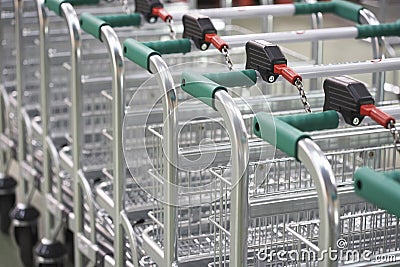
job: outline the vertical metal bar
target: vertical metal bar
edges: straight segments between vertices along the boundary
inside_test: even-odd
[[[72,104],[72,116],[71,120],[72,132],[72,150],[73,170],[72,175],[74,190],[73,203],[73,207],[75,218],[74,249],[74,264],[79,267],[84,265],[84,257],[79,249],[79,243],[77,235],[79,232],[83,232],[83,195],[80,186],[80,177],[84,175],[79,173],[81,169],[82,139],[82,121],[81,117],[82,111],[82,101],[81,91],[80,63],[79,65],[81,54],[81,33],[79,20],[75,11],[69,3],[64,3],[60,5],[62,17],[65,19],[68,29],[71,48],[71,63],[70,80],[71,78],[70,88]],[[92,232],[96,231],[92,228]]]
[[[176,114],[177,100],[173,78],[166,64],[160,56],[152,56],[150,59],[150,69],[152,73],[157,73],[158,81],[162,97],[164,129],[163,130],[163,139],[162,143],[165,155],[163,165],[165,169],[164,175],[167,181],[164,182],[164,235],[164,259],[166,266],[170,266],[176,263],[177,257],[177,210],[176,205],[178,204],[177,200],[176,187],[176,178],[177,148]]]
[[[23,121],[21,110],[22,110],[23,102],[22,104],[23,99],[22,95],[23,95],[24,82],[22,77],[23,67],[23,62],[24,54],[22,42],[23,42],[23,21],[22,23],[23,15],[23,0],[14,0],[15,25],[16,57],[16,80],[17,102],[17,112],[18,134],[18,141],[17,160],[20,164],[24,159],[24,154],[25,148],[24,141],[23,125],[22,121]],[[20,183],[18,187],[19,187],[19,200],[24,203],[26,199],[25,195],[26,193],[26,184],[23,179],[21,170],[20,168],[19,175],[19,179]]]
[[[311,43],[312,48],[311,49],[311,57],[314,62],[315,65],[319,65],[322,64],[323,58],[323,41],[321,40],[316,40]],[[319,12],[311,15],[311,21],[313,30],[314,29],[318,29],[323,28],[323,16],[321,12]],[[310,80],[310,88],[315,90],[318,89],[318,85],[321,84],[321,79],[316,78]]]
[[[372,81],[373,87],[377,89],[375,98],[377,102],[384,101],[384,92],[385,72],[372,72]],[[372,50],[374,59],[380,59],[385,58],[383,51],[383,45],[384,39],[381,37],[377,37],[375,38],[371,38]],[[363,9],[359,11],[360,15],[360,22],[363,24],[368,24],[372,25],[379,24],[378,20],[372,12],[367,9]]]
[[[115,32],[109,25],[101,27],[101,40],[106,44],[111,61],[112,85],[112,97],[113,95],[112,114],[113,142],[113,174],[114,180],[113,189],[114,213],[113,217],[115,230],[114,228],[114,258],[116,266],[122,266],[124,261],[124,239],[121,213],[124,209],[125,166],[125,160],[123,152],[124,143],[123,138],[123,122],[125,111],[124,86],[124,59],[122,47]]]
[[[230,231],[230,250],[229,254],[230,266],[238,267],[247,266],[247,246],[249,206],[248,193],[248,185],[247,168],[249,157],[247,131],[240,111],[231,96],[225,90],[218,90],[214,96],[214,103],[216,110],[220,113],[224,120],[230,139],[232,148],[231,157],[232,175],[231,198]]]
[[[320,248],[320,252],[336,249],[336,245],[339,229],[339,202],[334,174],[330,165],[324,154],[316,144],[311,139],[303,139],[298,142],[298,158],[306,167],[314,181],[318,196],[319,215],[320,221],[318,247]],[[330,260],[325,254],[323,259],[318,266],[329,267],[337,266],[339,262]]]

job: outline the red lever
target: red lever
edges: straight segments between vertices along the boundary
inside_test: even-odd
[[[152,15],[160,17],[164,22],[168,22],[166,21],[173,18],[172,17],[166,10],[161,7],[154,7],[152,10]]]
[[[391,121],[395,124],[395,120],[393,117],[377,108],[374,104],[365,104],[367,105],[362,105],[360,108],[360,115],[364,116],[368,116],[370,117],[379,124],[386,128],[388,128],[389,124]]]
[[[224,47],[227,48],[229,48],[228,44],[224,41],[221,38],[221,37],[214,33],[208,33],[210,34],[205,34],[205,39],[204,37],[205,42],[210,43],[211,43],[221,52]]]
[[[302,78],[300,75],[290,68],[285,64],[276,64],[278,65],[274,65],[274,73],[280,75],[284,76],[282,77],[284,78],[292,84],[295,85],[296,80],[299,79],[301,82]]]

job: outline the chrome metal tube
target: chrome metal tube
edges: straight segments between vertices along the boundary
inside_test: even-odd
[[[112,112],[113,146],[113,193],[114,209],[113,220],[115,228],[114,231],[115,235],[114,240],[114,258],[116,266],[122,266],[124,263],[124,238],[122,224],[121,213],[124,209],[124,202],[125,172],[125,160],[123,152],[124,143],[123,138],[123,122],[125,111],[124,78],[124,59],[122,47],[116,34],[112,27],[106,25],[101,28],[101,40],[106,44],[111,63],[112,85]]]
[[[324,77],[342,75],[345,73],[346,75],[366,73],[371,73],[381,71],[391,71],[400,69],[400,58],[386,58],[388,59],[376,60],[371,60],[367,61],[350,63],[342,64],[320,65],[308,66],[303,66],[293,67],[294,70],[301,75],[305,79],[320,77]]]
[[[282,4],[278,5],[263,5],[255,6],[233,7],[214,8],[208,9],[197,9],[192,11],[213,18],[221,18],[235,19],[240,18],[259,17],[263,17],[268,15],[277,16],[293,16],[295,13],[295,6],[292,4]],[[174,11],[172,10],[168,12],[171,14],[175,21],[181,21],[184,14],[186,14],[191,11]]]
[[[230,227],[230,251],[229,255],[230,265],[236,267],[247,266],[247,253],[248,220],[249,212],[248,187],[247,167],[249,158],[247,131],[240,111],[233,99],[225,90],[220,90],[215,93],[214,100],[214,104],[216,109],[221,115],[225,122],[231,143],[231,161],[232,177]]]
[[[331,267],[338,266],[338,262],[330,260],[327,254],[327,252],[335,249],[339,231],[339,201],[337,191],[335,178],[330,164],[321,150],[311,139],[306,138],[299,141],[298,144],[298,159],[303,163],[313,179],[314,180],[318,196],[319,214],[320,221],[318,246],[320,250],[320,259],[323,255],[323,259],[318,266],[327,267]]]
[[[223,36],[222,38],[232,47],[243,47],[247,41],[260,39],[265,40],[269,42],[284,43],[293,43],[311,41],[326,40],[330,40],[346,38],[356,38],[358,35],[358,31],[356,27],[335,27],[337,28],[315,29],[297,31],[275,32],[267,33],[251,34],[243,35]]]
[[[167,266],[174,264],[177,259],[177,211],[176,207],[178,203],[176,193],[175,195],[176,179],[176,165],[178,156],[177,147],[176,114],[177,104],[177,100],[174,82],[168,67],[164,60],[158,55],[150,56],[150,70],[153,74],[157,73],[157,80],[161,91],[163,110],[163,118],[164,126],[163,133],[164,162],[165,173],[163,172],[166,177],[165,187],[164,212],[164,259],[163,259]]]

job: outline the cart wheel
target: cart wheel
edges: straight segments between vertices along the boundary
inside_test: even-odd
[[[16,198],[15,195],[15,190],[17,183],[15,179],[13,177],[9,176],[4,176],[6,177],[0,178],[0,229],[2,233],[7,234],[9,233],[9,228],[11,223],[10,212],[13,207],[14,207]]]
[[[66,249],[62,243],[58,241],[53,242],[47,239],[42,239],[35,249],[35,254],[37,266],[50,267],[63,267],[65,262],[66,250]]]
[[[68,229],[65,229],[64,234],[65,245],[66,247],[67,252],[67,256],[69,260],[69,262],[73,263],[74,261],[74,235],[72,231]]]
[[[15,209],[11,212],[11,216],[14,228],[14,237],[15,241],[19,248],[20,256],[24,266],[28,267],[33,266],[33,246],[37,243],[38,239],[38,223],[39,211],[33,207],[28,207],[22,204],[18,204]]]

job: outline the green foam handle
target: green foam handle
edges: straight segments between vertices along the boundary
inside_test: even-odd
[[[69,3],[74,6],[81,5],[94,5],[99,3],[99,0],[45,0],[45,4],[48,8],[54,12],[59,16],[61,16],[61,10],[60,8],[63,3]]]
[[[120,14],[102,15],[96,16],[100,19],[103,20],[108,23],[111,27],[121,27],[136,26],[140,26],[141,22],[141,15],[138,13],[133,13],[129,14]]]
[[[390,213],[400,217],[400,205],[399,207],[400,199],[400,172],[398,171],[393,172],[389,173],[381,172],[377,172],[369,168],[365,167],[360,167],[355,171],[354,176],[354,182],[355,192],[360,196],[370,202],[378,206],[379,208],[387,210]]]
[[[189,72],[184,72],[182,75],[182,79],[181,88],[186,92],[214,109],[215,109],[214,102],[214,97],[215,93],[219,90],[226,90],[226,88],[216,83],[211,80],[200,74]]]
[[[191,43],[190,39],[179,39],[173,40],[161,41],[143,42],[144,45],[156,51],[161,54],[172,54],[183,53],[187,53],[191,51]]]
[[[311,137],[302,131],[312,131],[337,128],[339,120],[337,112],[332,110],[323,112],[296,115],[280,116],[272,116],[271,114],[264,112],[257,113],[253,122],[253,131],[255,135],[275,146],[290,156],[296,158],[298,161],[298,154],[297,143],[304,138],[309,138]]]
[[[89,13],[85,13],[87,12],[81,14],[80,19],[81,28],[86,32],[90,34],[96,38],[96,39],[101,40],[101,27],[105,25],[108,25],[108,23],[101,19]]]
[[[357,25],[358,34],[357,38],[379,37],[390,36],[399,36],[400,34],[400,20],[397,21],[393,23],[389,23],[374,25]]]
[[[295,14],[298,15],[310,14],[319,12],[326,13],[332,13],[342,18],[358,23],[360,23],[360,10],[364,9],[364,7],[360,5],[348,1],[338,0],[332,0],[334,1],[326,2],[304,3],[294,3],[295,9]]]
[[[213,81],[225,87],[246,87],[253,86],[257,81],[257,75],[255,71],[256,70],[249,69],[247,70],[238,71],[234,71],[219,73],[211,73],[203,74],[204,76]]]
[[[143,68],[151,72],[149,62],[150,57],[154,55],[161,55],[158,52],[148,47],[142,43],[130,38],[124,41],[123,44],[124,56],[133,62],[137,64]]]
[[[139,13],[127,14],[120,14],[106,15],[96,16],[86,12],[81,14],[80,18],[81,28],[86,32],[94,36],[96,39],[101,40],[101,26],[108,25],[112,27],[138,26],[139,26],[141,21],[141,17]]]

